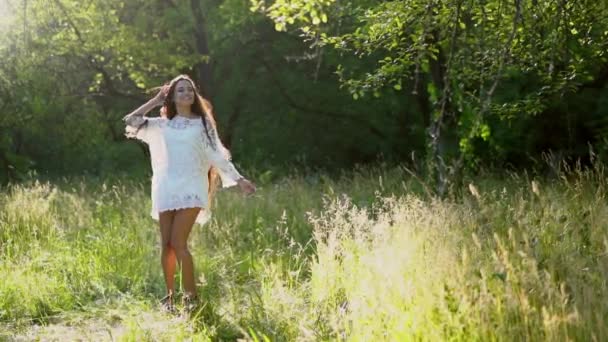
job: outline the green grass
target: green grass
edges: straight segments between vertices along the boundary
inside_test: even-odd
[[[149,217],[149,184],[130,180],[112,179],[112,184],[84,179],[63,179],[52,183],[32,181],[2,189],[0,200],[0,340],[67,340],[71,339],[136,341],[177,340],[346,340],[351,341],[404,340],[453,341],[552,340],[608,340],[608,223],[607,182],[601,165],[591,170],[572,169],[551,180],[533,179],[524,174],[483,175],[465,182],[474,184],[446,200],[426,197],[423,186],[398,167],[359,168],[338,177],[296,175],[260,185],[256,196],[244,199],[235,189],[219,193],[212,221],[204,227],[195,226],[190,239],[200,294],[206,305],[191,319],[174,318],[157,312],[156,302],[164,294],[157,223]]]

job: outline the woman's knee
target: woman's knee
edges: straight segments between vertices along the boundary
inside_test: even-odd
[[[162,252],[174,252],[174,249],[170,242],[170,240],[166,240],[168,241],[163,241],[161,242],[161,246]]]
[[[178,258],[186,257],[190,255],[190,253],[187,244],[179,243],[175,241],[171,241],[171,247],[174,251]]]
[[[170,243],[179,258],[190,255],[187,244],[188,238],[197,215],[201,208],[188,208],[186,209],[182,209],[177,211],[173,222],[171,230]]]

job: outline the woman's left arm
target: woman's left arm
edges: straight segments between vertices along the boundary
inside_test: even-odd
[[[212,166],[216,167],[219,171],[220,176],[222,180],[222,187],[228,187],[233,186],[238,184],[244,192],[251,193],[255,191],[255,186],[239,173],[239,172],[231,161],[229,153],[222,144],[216,131],[209,122],[207,126],[209,137],[207,137],[205,132],[202,133],[205,135],[204,142],[206,153]]]

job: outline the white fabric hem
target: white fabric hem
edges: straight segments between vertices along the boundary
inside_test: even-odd
[[[194,221],[202,226],[206,224],[210,220],[211,216],[211,212],[207,207],[200,205],[184,205],[182,206],[178,206],[167,208],[160,209],[156,209],[152,208],[150,215],[155,221],[159,221],[159,213],[171,210],[176,210],[190,208],[202,208]]]

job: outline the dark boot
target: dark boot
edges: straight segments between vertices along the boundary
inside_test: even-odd
[[[198,306],[198,297],[185,294],[184,295],[182,299],[183,309],[183,310],[185,314],[189,316],[195,311]]]
[[[177,313],[177,310],[174,305],[173,294],[174,293],[170,293],[163,297],[160,301],[161,310],[167,313],[173,314]]]

